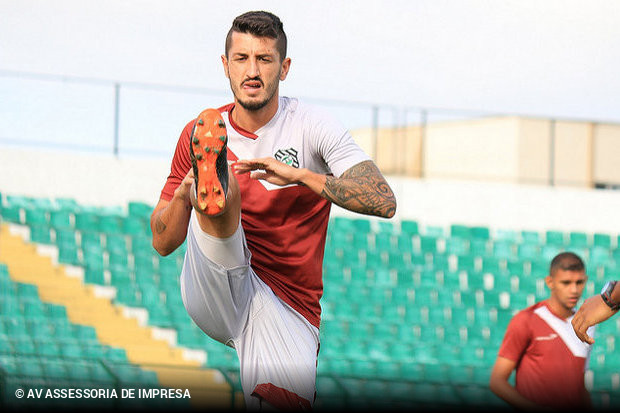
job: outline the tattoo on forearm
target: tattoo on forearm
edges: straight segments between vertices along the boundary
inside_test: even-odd
[[[155,224],[155,229],[157,234],[161,234],[162,233],[166,230],[166,226],[161,219],[161,214],[157,216]]]
[[[372,161],[366,161],[358,164],[348,170],[338,178],[328,175],[322,195],[327,199],[346,209],[365,214],[386,217],[391,217],[395,214],[396,206],[396,202],[395,197],[390,187],[376,166]]]

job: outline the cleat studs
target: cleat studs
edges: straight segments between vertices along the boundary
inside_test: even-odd
[[[207,131],[204,136],[207,137],[211,137],[213,136],[211,132],[209,131]]]
[[[201,119],[198,120],[198,125],[204,125],[204,121]]]
[[[218,126],[221,127],[225,127],[225,122],[224,124],[223,120],[219,119],[221,120],[218,120]]]
[[[224,205],[224,200],[220,199],[216,201],[216,205],[221,209],[223,209]]]
[[[205,145],[204,150],[207,154],[208,153],[210,152],[210,147],[206,146]]]
[[[219,194],[221,192],[219,188],[216,186],[213,187],[213,192],[217,194]]]
[[[215,149],[212,151],[216,154],[219,154],[220,152],[220,150],[219,149]]]
[[[192,141],[196,146],[199,142],[199,139],[198,138],[194,136],[192,139]]]
[[[202,154],[198,153],[197,155],[196,153],[196,159],[200,161],[200,160],[204,159],[203,158]]]
[[[226,136],[224,135],[220,136],[219,135],[219,139],[223,142],[226,142]]]

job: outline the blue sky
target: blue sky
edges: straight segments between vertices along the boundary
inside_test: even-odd
[[[618,98],[620,94],[620,48],[617,42],[620,37],[620,1],[557,0],[537,1],[448,0],[326,1],[217,1],[178,0],[172,1],[0,0],[0,70],[21,71],[201,87],[223,91],[204,105],[215,106],[229,101],[228,86],[220,62],[224,38],[233,18],[244,11],[255,9],[268,10],[280,15],[289,38],[289,55],[293,62],[289,77],[282,86],[283,94],[311,98],[408,106],[479,110],[542,116],[620,121]],[[0,77],[0,93],[11,93],[6,78]]]

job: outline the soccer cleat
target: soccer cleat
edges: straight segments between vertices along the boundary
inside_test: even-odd
[[[190,158],[194,172],[196,192],[196,202],[199,209],[207,215],[216,215],[222,212],[225,206],[228,186],[227,137],[225,124],[218,110],[214,109],[206,109],[199,115],[194,127],[190,141]]]

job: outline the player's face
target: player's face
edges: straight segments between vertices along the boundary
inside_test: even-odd
[[[569,271],[558,269],[553,276],[547,276],[546,281],[547,285],[551,291],[552,300],[554,300],[564,308],[570,310],[574,308],[581,297],[587,280],[586,274],[582,271]]]
[[[229,79],[232,91],[238,104],[247,110],[254,111],[260,110],[271,102],[277,95],[280,81],[285,80],[290,66],[290,58],[281,61],[276,45],[276,39],[265,37],[258,37],[245,33],[233,32],[228,56],[222,56],[222,61],[226,75]]]

